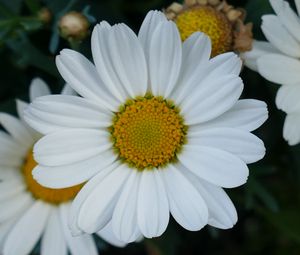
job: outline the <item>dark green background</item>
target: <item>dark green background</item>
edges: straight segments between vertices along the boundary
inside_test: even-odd
[[[267,153],[264,159],[258,163],[250,165],[250,178],[245,186],[228,191],[238,210],[239,220],[233,229],[225,231],[207,227],[198,232],[190,232],[183,229],[172,221],[163,237],[150,240],[146,240],[139,244],[131,244],[125,249],[114,248],[97,239],[102,255],[115,254],[183,255],[196,254],[281,254],[300,255],[300,215],[299,192],[300,170],[300,146],[289,147],[282,137],[282,128],[285,115],[275,108],[274,100],[278,86],[266,81],[256,73],[244,68],[242,75],[245,85],[243,97],[260,99],[267,102],[270,115],[268,121],[255,133],[266,142]],[[0,111],[15,113],[15,98],[28,99],[28,90],[31,79],[37,76],[46,80],[50,86],[53,92],[59,92],[63,83],[55,67],[54,58],[59,51],[65,47],[71,47],[69,43],[58,36],[56,22],[66,9],[81,11],[90,5],[89,15],[98,22],[104,19],[112,23],[125,22],[137,31],[147,11],[151,9],[160,9],[169,5],[172,1],[162,0],[107,0],[99,1],[83,0],[73,1],[51,0],[0,0]],[[267,0],[232,1],[231,4],[244,7],[248,13],[247,20],[254,23],[254,34],[256,39],[264,39],[260,29],[261,15],[273,12]],[[54,13],[52,23],[46,26],[36,19],[36,13],[42,5],[47,7]],[[89,37],[76,47],[81,52],[90,57],[90,44]]]

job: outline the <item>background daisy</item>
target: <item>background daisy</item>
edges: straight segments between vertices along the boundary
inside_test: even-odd
[[[207,224],[220,228],[231,228],[237,221],[236,211],[231,201],[221,187],[232,188],[245,184],[248,176],[247,163],[252,163],[262,158],[265,153],[264,143],[250,132],[260,126],[267,118],[266,103],[256,100],[239,100],[244,85],[239,77],[242,61],[233,53],[222,54],[210,60],[211,46],[209,38],[201,33],[194,33],[182,44],[175,22],[167,21],[163,13],[151,10],[147,15],[137,36],[124,24],[111,26],[106,22],[102,22],[94,28],[92,36],[92,50],[95,66],[82,55],[72,50],[63,50],[57,58],[56,62],[61,75],[82,97],[62,96],[46,96],[35,100],[26,111],[25,118],[30,125],[46,135],[34,146],[34,156],[39,164],[33,172],[34,178],[47,187],[64,188],[87,182],[75,198],[71,211],[71,228],[74,233],[94,233],[110,223],[117,238],[125,242],[131,242],[142,236],[149,238],[159,236],[167,229],[170,213],[180,225],[189,230],[199,230]]]
[[[67,254],[68,250],[72,254],[98,254],[96,246],[92,236],[86,235],[75,237],[72,236],[68,226],[68,218],[70,207],[70,202],[83,185],[79,185],[65,189],[54,190],[43,187],[34,180],[31,173],[36,164],[33,158],[32,152],[32,148],[36,140],[42,136],[39,133],[27,126],[23,119],[23,111],[28,105],[24,101],[17,100],[17,108],[20,119],[5,113],[0,113],[0,122],[7,132],[1,131],[0,136],[1,145],[0,151],[0,242],[1,254],[8,255],[14,255],[29,254],[41,237],[41,246],[40,251],[42,255],[53,254],[59,255]],[[30,88],[30,100],[50,93],[48,86],[41,79],[37,78],[32,81]],[[118,246],[123,246],[123,244],[114,238],[111,233],[108,227],[100,233],[101,237]],[[64,87],[63,94],[74,94],[74,91],[67,86]]]
[[[262,76],[270,81],[283,85],[278,91],[276,99],[276,103],[277,107],[287,113],[283,130],[283,137],[288,141],[289,145],[297,145],[300,141],[300,111],[299,104],[300,86],[299,88],[300,80],[300,17],[293,11],[288,2],[281,0],[269,0],[276,14],[263,15],[261,28],[268,42],[259,41],[255,41],[253,50],[244,54],[245,62],[246,66],[259,72]],[[300,8],[300,1],[294,0],[299,14]]]

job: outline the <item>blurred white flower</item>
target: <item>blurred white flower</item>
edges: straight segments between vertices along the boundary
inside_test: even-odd
[[[41,254],[44,255],[50,254],[63,255],[67,254],[68,250],[73,254],[85,254],[89,255],[98,254],[96,246],[92,236],[88,235],[73,237],[68,227],[68,218],[70,206],[70,202],[78,192],[83,185],[79,185],[65,189],[51,189],[43,187],[34,180],[31,173],[36,164],[32,155],[32,149],[34,142],[42,136],[27,125],[22,118],[24,109],[28,106],[27,103],[17,100],[17,108],[20,120],[6,113],[0,113],[0,124],[6,129],[8,133],[0,131],[0,243],[0,253],[4,255],[18,255],[29,254],[41,237]],[[30,100],[50,93],[48,86],[41,79],[35,78],[30,87]],[[114,244],[119,246],[124,244],[114,238],[109,230],[109,226],[99,234],[106,240],[110,241]],[[73,94],[72,90],[66,86],[62,93]]]
[[[288,2],[281,0],[270,0],[270,2],[276,14],[277,15],[264,15],[262,18],[263,22],[261,27],[264,34],[269,42],[255,41],[253,47],[252,51],[243,54],[246,66],[254,70],[259,72],[262,76],[270,81],[283,85],[278,91],[276,99],[276,103],[277,107],[287,113],[283,130],[283,135],[290,145],[297,145],[300,141],[300,103],[299,99],[300,95],[300,18],[291,8]],[[300,12],[300,0],[294,0],[299,14]]]
[[[255,100],[238,100],[243,90],[243,83],[240,77],[241,61],[234,53],[225,53],[210,60],[211,44],[209,38],[201,33],[194,33],[182,44],[176,25],[166,19],[163,13],[151,10],[146,17],[137,36],[124,23],[112,26],[103,21],[93,29],[92,41],[93,64],[80,54],[71,50],[63,50],[57,58],[57,66],[62,76],[82,97],[57,95],[41,97],[34,101],[26,111],[25,118],[30,125],[46,135],[34,146],[34,156],[39,164],[33,172],[34,178],[43,185],[54,188],[64,188],[87,182],[73,201],[71,212],[71,228],[74,234],[84,232],[93,233],[111,223],[115,236],[125,242],[131,242],[142,236],[150,238],[161,235],[167,227],[170,213],[180,225],[189,230],[197,231],[207,224],[220,228],[230,228],[237,222],[237,215],[233,204],[222,188],[236,187],[245,183],[248,176],[247,164],[261,159],[265,153],[263,142],[250,132],[260,126],[267,118],[266,103]]]

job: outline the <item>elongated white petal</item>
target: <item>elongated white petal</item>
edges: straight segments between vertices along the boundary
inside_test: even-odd
[[[208,210],[206,205],[203,199],[199,193],[187,179],[175,167],[171,165],[165,169],[161,170],[167,193],[170,209],[171,214],[179,224],[188,230],[195,231],[199,230],[204,227],[207,223],[208,219]]]
[[[93,233],[98,231],[106,225],[112,216],[115,205],[120,195],[120,191],[121,191],[126,180],[132,170],[125,165],[120,165],[98,183],[97,187],[94,188],[82,204],[79,214],[78,219],[78,225],[84,232],[89,233]]]
[[[105,109],[116,110],[120,103],[107,91],[100,78],[93,64],[82,55],[74,51],[65,49],[59,53],[61,54],[56,57],[56,64],[59,71],[62,76],[69,85],[79,94],[84,97],[89,99],[94,100],[101,106]]]
[[[262,18],[262,23],[261,28],[264,33],[265,36],[268,40],[271,43],[278,49],[285,54],[286,54],[292,57],[300,57],[300,45],[297,41],[287,30],[282,24],[280,20],[277,16],[273,15],[264,15]]]
[[[300,92],[300,84],[296,84],[298,85],[285,85],[280,87],[277,93],[276,98],[276,104],[278,108],[288,113],[299,112],[300,110],[300,102],[299,98]]]
[[[1,223],[11,218],[24,211],[32,204],[33,200],[30,194],[28,193],[22,193],[17,195],[12,199],[1,201],[0,206],[0,223]]]
[[[168,97],[174,88],[180,73],[182,53],[180,36],[177,28],[174,23],[169,21],[165,21],[160,23],[153,33],[151,40],[150,46],[149,65],[149,75],[151,91],[156,96],[160,95],[166,97]]]
[[[119,199],[116,204],[112,218],[112,228],[114,233],[118,239],[123,241],[127,243],[132,242],[136,240],[140,234],[140,231],[137,222],[137,205],[139,190],[140,178],[141,174],[137,171],[133,170],[128,179],[123,189]]]
[[[29,254],[30,252],[38,241],[42,234],[46,225],[49,214],[51,210],[50,205],[40,201],[36,201],[32,207],[25,212],[25,213],[15,225],[8,235],[4,247],[3,252],[8,255],[25,254]]]
[[[137,209],[137,219],[139,227],[142,233],[145,237],[150,238],[159,236],[166,230],[169,220],[169,207],[168,200],[165,188],[161,176],[160,170],[156,170],[148,171],[146,170],[142,172],[141,177],[138,194]]]
[[[295,113],[288,114],[285,120],[283,130],[283,137],[287,140],[289,145],[295,145],[299,143],[300,141],[300,116],[299,112]]]
[[[110,62],[106,61],[105,60],[104,64],[107,69],[113,70],[114,74],[118,79],[120,83],[117,88],[118,90],[121,85],[125,91],[133,98],[137,96],[144,96],[147,90],[147,83],[148,79],[147,70],[146,60],[144,54],[141,44],[134,32],[124,24],[119,24],[112,27],[108,39],[108,44],[107,53],[110,57]],[[99,75],[102,77],[103,68],[98,69]]]
[[[117,238],[112,230],[112,225],[110,221],[106,226],[96,233],[99,236],[104,240],[110,244],[117,247],[122,247],[126,246],[126,243],[121,241]]]
[[[64,237],[60,219],[59,216],[58,211],[56,208],[51,211],[42,239],[41,244],[41,254],[46,255],[53,255],[51,254],[60,255],[67,255],[68,253],[67,249],[67,245]]]
[[[4,244],[7,236],[9,232],[12,228],[15,223],[19,217],[17,216],[15,217],[10,219],[0,224],[0,249],[2,252]]]
[[[275,83],[280,84],[291,84],[300,83],[300,75],[299,77],[300,69],[300,60],[296,59],[282,55],[276,54],[270,54],[260,57],[257,62],[258,66],[259,73],[265,78]]]
[[[40,97],[31,104],[30,107],[25,110],[25,119],[30,125],[44,134],[68,128],[101,128],[111,126],[112,113],[103,109],[93,102],[89,100],[75,96],[61,95],[52,95],[50,96]],[[42,128],[46,125],[46,129]]]
[[[215,127],[228,127],[235,128],[247,131],[252,131],[256,129],[264,123],[268,117],[268,112],[266,103],[262,101],[251,99],[244,99],[238,101],[232,108],[220,116],[207,122],[203,123],[199,125],[191,126],[189,130],[196,130],[200,128],[205,129],[209,129]]]
[[[258,70],[257,63],[257,59],[262,56],[268,54],[276,53],[280,53],[281,52],[270,43],[269,42],[253,40],[252,47],[253,48],[249,51],[245,52],[241,54],[241,58],[244,60],[244,64],[249,68],[252,70],[257,72]]]
[[[177,83],[173,92],[171,96],[176,102],[181,102],[183,98],[190,94],[190,91],[199,84],[207,73],[205,72],[209,64],[209,60],[211,52],[211,42],[208,36],[203,33],[197,32],[194,33],[184,41],[182,48],[182,62],[181,71]]]
[[[103,179],[117,167],[120,165],[117,163],[115,163],[105,168],[101,171],[84,185],[73,201],[70,212],[69,217],[69,225],[72,235],[75,236],[79,235],[83,233],[82,229],[79,227],[78,222],[78,216],[80,212],[81,207],[88,197],[94,190]]]
[[[298,16],[296,14],[291,8],[288,2],[281,0],[270,0],[270,2],[274,10],[281,22],[290,33],[290,34],[298,40],[298,43],[300,40],[300,20]]]
[[[241,71],[242,66],[242,62],[239,56],[234,53],[230,52],[229,52],[222,54],[218,55],[210,60],[210,68],[208,72],[209,77],[210,76],[214,76],[216,77],[220,75],[232,74],[239,75]]]
[[[211,184],[205,181],[198,178],[193,174],[188,171],[188,170],[183,167],[182,172],[194,186],[202,196],[207,205],[209,214],[208,224],[215,227],[219,228],[224,229],[232,228],[237,221],[237,213],[235,208],[232,202],[224,190],[220,187]]]
[[[178,156],[180,162],[187,168],[192,172],[201,178],[215,185],[227,188],[231,188],[239,186],[245,183],[249,174],[249,171],[246,164],[240,159],[232,154],[222,150],[214,148],[202,146],[189,145],[185,145],[182,152]]]
[[[294,0],[297,10],[299,16],[300,14],[300,0]]]
[[[197,132],[196,128],[188,133],[188,137],[189,145],[198,145],[211,147],[220,149],[236,155],[246,163],[253,163],[263,158],[265,154],[265,148],[263,142],[258,138],[254,135],[248,132],[232,128],[215,128],[207,129],[203,130],[199,128]]]
[[[138,37],[144,49],[145,55],[147,59],[149,61],[150,44],[151,41],[155,30],[160,23],[164,21],[167,21],[166,16],[160,11],[152,10],[147,13],[147,14],[142,24],[138,34]]]
[[[243,88],[243,82],[238,76],[234,75],[227,75],[216,78],[208,79],[204,81],[195,89],[193,93],[184,100],[181,105],[181,110],[186,122],[188,125],[200,123],[213,119],[219,116],[230,109],[238,100],[242,92]]]
[[[67,243],[69,249],[72,255],[96,255],[98,254],[96,244],[94,240],[92,235],[88,235],[84,234],[79,236],[72,236],[68,225],[68,218],[69,214],[70,204],[66,203],[68,204],[62,204],[59,208],[60,216],[59,220],[63,230],[64,237]]]
[[[12,180],[19,177],[21,175],[20,170],[19,168],[10,167],[4,166],[0,166],[0,179],[1,181]]]
[[[62,95],[73,95],[73,96],[77,95],[76,91],[68,84],[66,83],[63,88],[61,92]]]
[[[112,54],[111,46],[109,40],[113,33],[112,28],[106,21],[102,21],[101,23],[95,26],[92,35],[91,41],[93,58],[99,77],[103,83],[110,92],[112,94],[117,97],[120,102],[124,102],[128,97],[128,95],[121,83],[118,76],[112,65],[112,58],[111,54]]]
[[[31,147],[34,141],[33,138],[27,128],[20,120],[13,116],[5,113],[0,113],[0,123],[11,135],[17,142],[22,144],[25,148],[27,146],[28,148]]]
[[[41,96],[43,96],[51,94],[50,90],[48,86],[42,79],[38,78],[34,78],[31,83],[30,86],[29,91],[29,95],[30,101],[32,101],[37,98]]]
[[[71,187],[82,183],[90,179],[96,174],[112,164],[116,160],[117,156],[112,151],[108,150],[97,155],[91,158],[77,162],[77,163],[59,166],[54,167],[52,166],[49,167],[40,165],[36,166],[32,173],[35,180],[36,180],[42,185],[51,188],[62,188]],[[72,176],[72,178],[69,177]]]
[[[66,164],[70,164],[78,162],[100,154],[105,151],[109,149],[112,145],[109,139],[109,135],[107,131],[98,130],[94,129],[68,129],[61,131],[46,135],[37,142],[34,147],[34,156],[37,162],[43,165],[50,166],[58,166]]]
[[[2,201],[6,199],[13,199],[12,197],[20,193],[25,190],[26,187],[24,181],[24,177],[19,175],[20,176],[15,176],[15,178],[9,180],[3,181],[0,182],[0,201]]]

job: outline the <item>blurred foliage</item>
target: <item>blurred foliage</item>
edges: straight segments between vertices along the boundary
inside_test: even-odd
[[[191,254],[246,254],[300,254],[300,205],[299,201],[300,161],[300,146],[289,147],[282,137],[282,128],[285,115],[276,109],[274,102],[277,86],[266,81],[256,73],[244,68],[242,75],[245,83],[244,98],[256,98],[267,102],[269,109],[270,118],[256,133],[266,143],[267,153],[265,158],[258,163],[250,165],[250,174],[249,181],[242,187],[228,191],[237,208],[239,216],[239,221],[233,229],[224,231],[208,227],[198,232],[190,232],[183,229],[173,222],[169,225],[166,233],[162,237],[150,240],[146,240],[138,244],[131,244],[124,249],[114,248],[97,239],[103,255],[116,254],[182,255]],[[0,0],[0,79],[1,83],[0,92],[0,111],[15,113],[15,98],[28,99],[27,93],[31,79],[37,76],[46,80],[54,93],[60,91],[63,84],[55,66],[55,56],[63,48],[75,48],[87,56],[91,56],[89,36],[80,43],[73,43],[60,38],[57,24],[61,16],[69,11],[74,10],[83,13],[92,25],[104,19],[112,23],[124,22],[137,31],[145,14],[151,9],[160,9],[168,6],[173,1],[169,0],[101,0],[97,1],[87,0]],[[269,3],[265,0],[233,0],[228,2],[236,6],[245,7],[248,13],[247,20],[253,23],[255,39],[263,39],[260,27],[262,14],[273,13]],[[42,20],[39,15],[42,8],[47,8],[51,14],[51,19],[48,23]],[[38,249],[32,254],[38,254]]]

